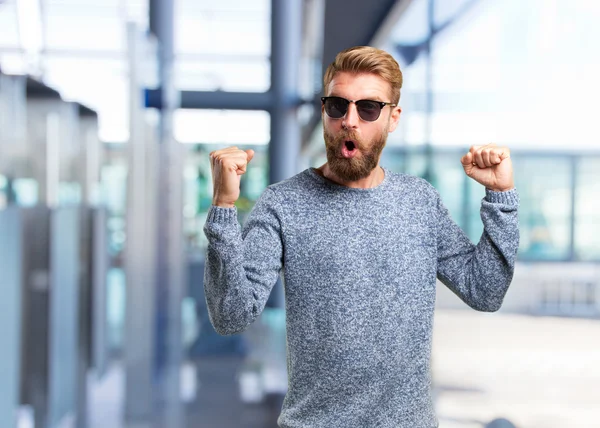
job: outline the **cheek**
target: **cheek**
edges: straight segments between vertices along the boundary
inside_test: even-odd
[[[331,129],[337,129],[341,128],[343,121],[344,120],[338,119],[333,119],[325,115],[324,121],[324,125]]]
[[[382,136],[386,134],[386,127],[385,127],[377,126],[379,127],[374,127],[363,134],[363,140],[368,143],[371,144],[377,140],[380,140]]]

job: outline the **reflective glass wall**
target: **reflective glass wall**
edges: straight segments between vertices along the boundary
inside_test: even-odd
[[[570,2],[533,0],[529,2],[485,0],[479,1],[457,0],[445,1],[415,0],[409,7],[391,33],[384,47],[395,55],[403,70],[404,80],[401,102],[403,112],[399,129],[390,136],[384,157],[392,169],[425,177],[437,187],[454,218],[474,241],[478,240],[482,230],[478,210],[483,193],[479,186],[464,177],[459,157],[472,146],[493,142],[512,149],[516,182],[521,198],[521,243],[518,257],[523,261],[599,261],[600,238],[597,233],[600,205],[593,197],[599,178],[600,134],[594,118],[596,101],[600,95],[600,83],[597,78],[600,50],[590,48],[591,40],[600,36],[600,30],[594,23],[600,16],[600,5],[584,0]]]
[[[600,205],[597,201],[598,183],[600,179],[600,153],[539,153],[514,150],[511,155],[515,171],[515,185],[518,189],[521,203],[520,210],[520,224],[521,240],[518,256],[521,261],[599,261],[600,235],[594,232],[600,223]],[[464,150],[445,147],[436,147],[429,156],[432,167],[431,181],[440,193],[453,218],[474,242],[478,241],[483,230],[479,212],[482,199],[485,195],[483,187],[466,176],[459,161]],[[383,165],[394,171],[425,177],[428,156],[424,149],[416,147],[403,148],[391,147],[385,150],[382,160]]]

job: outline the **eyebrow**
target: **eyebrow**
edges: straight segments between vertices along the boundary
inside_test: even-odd
[[[372,101],[385,102],[377,96],[373,96],[375,97],[368,97],[360,98],[356,100],[352,100],[354,101],[367,100]],[[345,99],[349,99],[343,96],[332,93],[327,96],[332,97],[337,97]]]

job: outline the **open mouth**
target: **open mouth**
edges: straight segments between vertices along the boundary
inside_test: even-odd
[[[342,147],[342,156],[346,158],[351,158],[355,156],[357,152],[357,148],[355,143],[353,141],[349,140],[345,141],[343,146]]]

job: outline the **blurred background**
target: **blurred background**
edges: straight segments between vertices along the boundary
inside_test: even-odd
[[[478,211],[485,190],[464,175],[459,159],[470,145],[492,142],[510,147],[521,201],[519,258],[514,280],[501,311],[485,315],[469,309],[440,283],[432,359],[435,403],[442,428],[588,428],[600,426],[600,131],[598,124],[600,89],[600,3],[591,0],[145,0],[0,0],[0,341],[0,427],[163,427],[274,428],[287,386],[285,359],[285,318],[282,287],[278,283],[261,318],[245,333],[229,337],[217,336],[208,320],[202,280],[206,242],[202,229],[212,197],[208,152],[231,144],[257,151],[244,178],[238,208],[242,222],[265,186],[325,161],[320,114],[323,71],[342,48],[368,44],[389,50],[401,64],[405,80],[400,103],[403,111],[399,129],[390,136],[381,163],[391,170],[425,177],[439,190],[454,219],[476,243],[483,229]]]

